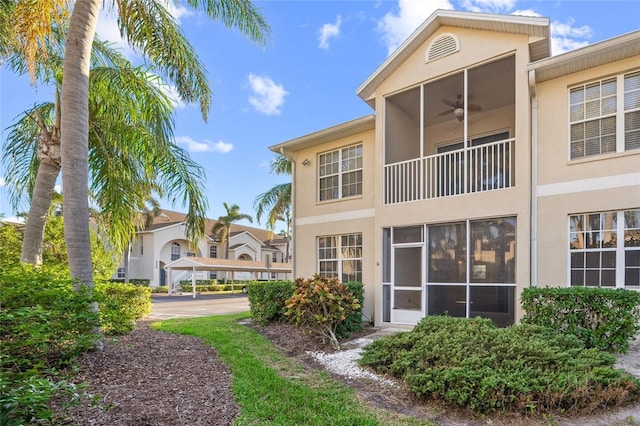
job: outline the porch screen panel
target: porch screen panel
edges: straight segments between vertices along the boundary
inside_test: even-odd
[[[470,283],[515,283],[515,262],[516,258],[515,247],[516,218],[501,218],[471,222],[471,270]]]
[[[466,223],[458,223],[445,225],[429,227],[429,256],[428,281],[431,283],[466,283]]]

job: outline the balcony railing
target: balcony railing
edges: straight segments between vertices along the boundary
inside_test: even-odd
[[[468,148],[391,164],[384,166],[385,204],[392,204],[494,190],[515,186],[515,139],[508,139]]]

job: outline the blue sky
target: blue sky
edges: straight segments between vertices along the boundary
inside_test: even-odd
[[[272,29],[270,41],[263,47],[255,45],[237,31],[173,5],[172,10],[206,67],[214,95],[208,123],[203,123],[197,105],[176,105],[176,140],[207,172],[208,217],[217,218],[224,213],[223,202],[239,204],[241,212],[254,215],[253,202],[257,195],[288,179],[269,174],[269,164],[274,155],[268,150],[269,146],[374,112],[355,93],[356,88],[372,73],[401,42],[438,8],[471,11],[550,17],[553,38],[552,53],[557,54],[640,29],[640,0],[606,1],[427,0],[295,1],[269,0],[253,2],[261,9]],[[0,78],[0,128],[3,140],[16,116],[34,103],[51,99],[48,88],[30,86],[28,76],[15,76],[2,67]],[[104,12],[99,21],[98,32],[104,38],[123,46],[126,54],[134,63],[140,59],[120,41],[113,18]],[[16,213],[8,202],[3,176],[4,170],[0,169],[0,213],[8,217]],[[162,207],[179,211],[187,211],[181,204],[171,205],[165,202]]]

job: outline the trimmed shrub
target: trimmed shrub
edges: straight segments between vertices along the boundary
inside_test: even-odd
[[[298,278],[295,282],[296,287],[294,293],[286,302],[287,311],[285,315],[290,318],[297,326],[303,327],[307,331],[328,339],[334,348],[339,349],[337,333],[338,324],[345,322],[348,316],[358,312],[361,307],[360,300],[353,295],[346,286],[341,283],[337,278],[326,278],[317,274],[311,279]]]
[[[362,320],[363,316],[362,311],[362,306],[364,302],[364,285],[360,282],[348,282],[343,284],[354,297],[358,299],[361,306],[351,313],[347,315],[345,320],[339,323],[336,329],[336,335],[339,339],[349,337],[352,333],[356,333],[362,330]]]
[[[96,299],[92,289],[83,288],[79,291],[73,291],[71,281],[62,269],[43,266],[37,269],[16,263],[12,265],[5,264],[0,270],[0,376],[0,425],[36,424],[51,418],[52,414],[48,404],[54,398],[63,394],[77,395],[77,390],[73,385],[57,380],[55,370],[69,366],[75,357],[93,346],[96,336],[92,331],[99,326],[98,316],[90,308],[90,303]]]
[[[127,334],[135,328],[135,321],[147,315],[151,312],[151,289],[147,287],[136,286],[131,284],[105,283],[98,283],[96,288],[100,310],[100,317],[103,330],[106,334]]]
[[[263,325],[270,322],[274,322],[287,321],[285,314],[287,310],[285,303],[292,295],[295,289],[295,283],[292,281],[255,281],[247,284],[248,294],[248,298],[250,305],[250,310],[253,317],[257,324]]]
[[[139,286],[149,287],[150,285],[150,279],[137,278],[134,278],[130,279],[128,284]],[[116,278],[118,279],[110,279],[107,281],[114,283],[125,283],[125,280],[121,278]]]
[[[240,291],[246,284],[237,282],[233,284],[204,284],[196,285],[196,292],[212,292],[233,291]],[[193,291],[192,283],[190,282],[181,281],[180,283],[181,291],[189,293]]]
[[[71,280],[63,277],[59,271],[53,271],[44,266],[36,269],[29,266],[16,265],[2,269],[0,276],[0,300],[3,304],[0,308],[0,369],[7,368],[16,373],[28,371],[35,375],[37,371],[64,366],[74,357],[92,346],[96,336],[92,332],[98,325],[98,317],[89,307],[95,296],[91,289],[84,288],[79,291],[73,291]]]
[[[479,414],[507,411],[518,412],[524,414],[558,412],[570,414],[588,413],[606,406],[619,406],[638,399],[640,392],[640,382],[628,374],[614,368],[615,356],[595,349],[585,349],[583,343],[575,336],[558,334],[547,328],[528,324],[498,328],[488,319],[476,318],[470,319],[435,316],[425,317],[412,331],[379,339],[364,348],[360,363],[404,380],[416,396],[436,400],[455,407],[466,407]]]
[[[152,294],[167,294],[168,292],[168,286],[159,286],[157,287],[151,287],[150,289]]]
[[[587,348],[596,348],[610,352],[628,352],[630,341],[640,332],[640,293],[631,290],[594,287],[529,287],[522,292],[521,301],[526,314],[522,320],[523,323],[539,325],[552,328],[557,332],[574,334],[583,341]]]

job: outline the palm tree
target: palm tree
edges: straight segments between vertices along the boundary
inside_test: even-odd
[[[256,210],[256,216],[259,224],[262,216],[267,212],[267,230],[274,231],[277,221],[284,221],[286,228],[280,235],[287,241],[285,260],[286,263],[289,259],[289,247],[291,236],[291,219],[292,189],[291,182],[276,185],[267,191],[257,196],[253,203]],[[270,169],[272,173],[280,175],[292,175],[292,164],[289,159],[281,155],[277,155],[271,162]]]
[[[173,140],[172,106],[169,100],[158,88],[159,80],[141,68],[133,68],[122,56],[104,43],[95,41],[92,57],[93,66],[90,81],[90,113],[89,164],[91,172],[91,191],[112,246],[120,252],[128,246],[136,226],[131,214],[145,209],[151,192],[161,195],[165,192],[172,197],[181,193],[191,206],[190,215],[203,221],[207,204],[203,192],[204,171],[182,150],[176,146]],[[14,207],[18,205],[25,195],[32,194],[21,259],[24,262],[39,264],[46,214],[61,166],[60,151],[60,118],[59,95],[54,102],[39,105],[25,112],[13,126],[4,145],[3,160],[7,169],[7,181]],[[50,52],[48,58],[54,58],[56,53]],[[63,56],[58,55],[60,64]]]
[[[66,43],[63,70],[61,109],[61,142],[62,178],[64,187],[65,209],[74,213],[65,219],[65,237],[67,244],[71,277],[86,285],[93,285],[88,227],[89,213],[88,199],[89,79],[91,48],[95,32],[101,0],[76,0],[72,13]],[[161,1],[155,0],[123,0],[112,3],[118,7],[118,22],[120,30],[131,46],[137,48],[154,67],[176,87],[177,92],[183,101],[200,103],[202,115],[206,121],[211,95],[205,71],[193,49]],[[270,29],[259,12],[248,0],[187,0],[187,4],[214,19],[218,19],[228,26],[238,28],[254,41],[263,42]],[[204,233],[204,220],[197,223],[187,223],[187,234],[193,241]],[[66,0],[50,0],[51,3],[68,4]],[[40,15],[44,20],[56,15]],[[36,43],[42,41],[43,37],[34,39]],[[32,25],[39,28],[50,25]],[[23,3],[33,3],[19,0]]]
[[[212,228],[211,233],[218,238],[220,242],[226,244],[225,253],[225,259],[229,259],[229,241],[231,224],[244,219],[254,222],[250,215],[240,213],[238,204],[234,204],[230,207],[225,201],[223,205],[226,211],[226,215],[220,216]]]

